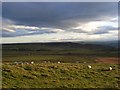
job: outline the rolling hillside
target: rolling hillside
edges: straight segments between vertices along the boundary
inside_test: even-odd
[[[23,60],[23,61],[28,59],[31,60],[35,60],[39,61],[44,60],[54,60],[59,61],[59,60],[63,62],[71,62],[81,59],[79,60],[83,61],[87,58],[88,60],[91,59],[93,60],[94,57],[116,57],[118,56],[118,52],[117,48],[109,46],[104,45],[90,44],[85,44],[69,42],[55,42],[51,43],[29,43],[13,44],[4,44],[2,45],[3,57],[3,62],[5,61],[14,60],[12,61],[19,60]]]

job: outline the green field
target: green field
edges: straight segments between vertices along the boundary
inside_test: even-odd
[[[2,62],[3,62],[1,71],[2,73],[2,82],[3,88],[119,88],[118,83],[120,83],[120,79],[119,74],[120,69],[118,64],[109,64],[100,63],[96,62],[96,58],[99,57],[118,57],[118,52],[117,48],[108,47],[100,45],[91,45],[89,44],[85,45],[74,43],[37,43],[31,44],[33,43],[29,44],[9,44],[3,45],[2,50]],[[90,70],[87,66],[89,65],[93,66]],[[113,67],[113,70],[109,71],[109,67]],[[15,62],[21,62],[19,65],[15,64]],[[30,62],[34,60],[34,64],[30,64]],[[29,64],[26,64],[27,61]],[[59,61],[60,63],[57,62]]]
[[[91,64],[92,68],[90,69],[88,69],[87,64],[80,64],[62,63],[58,64],[54,63],[34,63],[36,64],[23,65],[19,65],[3,64],[3,88],[118,88],[118,83],[120,83],[120,78],[118,74],[118,71],[120,71],[120,68],[118,68],[118,65],[114,64]],[[111,71],[109,71],[109,67],[111,66],[114,69]]]
[[[90,45],[88,44],[84,45],[76,43],[72,43],[68,42],[70,43],[42,43],[20,44],[10,44],[2,45],[3,57],[2,61],[5,62],[23,61],[30,61],[41,62],[46,60],[47,61],[55,62],[59,61],[69,63],[75,63],[76,61],[83,62],[94,62],[95,58],[98,57],[116,57],[118,56],[118,52],[116,48],[108,47],[100,45]]]

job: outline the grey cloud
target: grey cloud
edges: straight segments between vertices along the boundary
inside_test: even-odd
[[[53,27],[58,28],[68,28],[71,26],[73,26],[77,24],[74,22],[87,22],[93,20],[100,20],[100,19],[105,17],[106,16],[110,17],[115,16],[117,16],[117,1],[116,3],[110,2],[101,2],[96,3],[90,2],[91,3],[79,2],[60,2],[56,3],[48,2],[41,2],[33,3],[29,2],[25,3],[20,2],[18,3],[10,3],[4,2],[3,5],[3,18],[11,19],[12,20],[16,22],[16,24],[28,25],[33,26]]]
[[[102,34],[109,33],[109,31],[119,30],[118,29],[117,27],[108,26],[104,26],[102,27],[98,27],[98,31],[97,29],[93,34]]]
[[[102,34],[107,33],[111,30],[113,30],[116,28],[109,26],[101,27],[97,30],[95,32],[89,33],[83,30],[79,29],[70,29],[73,27],[78,26],[78,22],[83,24],[92,21],[102,21],[107,20],[107,17],[115,17],[119,15],[117,15],[118,9],[117,11],[118,5],[117,7],[117,2],[77,2],[60,2],[56,3],[50,2],[39,2],[35,3],[31,2],[3,2],[2,7],[3,11],[2,9],[3,24],[5,22],[6,24],[2,26],[5,27],[9,24],[12,25],[12,24],[16,25],[33,26],[40,27],[44,27],[56,29],[62,29],[69,32],[70,31],[78,33],[97,34]],[[29,35],[44,34],[57,33],[53,31],[48,29],[49,30],[37,30],[31,33],[28,32],[32,31],[34,30],[30,30],[26,29],[26,30],[17,29],[15,33],[11,32],[8,32],[3,30],[2,37],[13,37]],[[112,21],[115,22],[117,21]]]
[[[81,29],[68,29],[65,31],[69,31],[79,33],[88,33],[88,32]]]
[[[3,30],[2,33],[2,37],[14,37],[21,36],[32,35],[43,34],[56,33],[54,31],[46,30],[24,30],[18,29],[14,31],[17,31],[15,32],[11,32]],[[31,33],[29,33],[30,31]],[[33,32],[31,32],[31,31],[32,31]]]
[[[96,28],[99,28],[94,31],[89,32],[81,29],[68,29],[65,31],[70,31],[78,33],[86,33],[90,35],[93,34],[102,34],[110,32],[108,31],[118,30],[118,28],[117,27],[109,26],[103,26],[99,27]]]

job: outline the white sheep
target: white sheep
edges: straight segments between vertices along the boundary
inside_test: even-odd
[[[79,63],[79,61],[76,61],[76,63]]]
[[[33,60],[31,63],[32,64],[34,64]]]
[[[50,63],[50,61],[47,62]]]
[[[109,67],[110,72],[112,69],[112,67]]]
[[[46,63],[46,61],[43,62]]]
[[[57,62],[60,63],[60,61]]]
[[[25,64],[21,62],[20,64],[22,65]]]
[[[16,65],[20,64],[18,62],[14,62],[15,66]]]
[[[20,65],[23,65],[23,62],[22,61],[17,63]]]
[[[24,63],[28,65],[30,63],[26,62]]]
[[[92,68],[89,64],[88,67],[89,69]]]
[[[84,63],[86,63],[85,61]]]

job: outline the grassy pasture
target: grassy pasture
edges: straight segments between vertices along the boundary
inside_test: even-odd
[[[59,61],[65,63],[74,63],[79,62],[83,63],[84,62],[91,63],[95,62],[95,58],[89,57],[84,57],[86,56],[82,57],[77,55],[78,56],[74,55],[69,55],[71,56],[67,55],[29,55],[31,56],[25,55],[21,55],[23,56],[12,56],[14,57],[10,56],[3,58],[3,62],[10,62],[21,61],[25,62],[26,61],[30,62],[28,61],[41,62],[47,61],[54,62],[58,62]]]
[[[92,68],[93,69],[88,69],[87,64],[79,64],[73,63],[75,64],[69,63],[59,63],[61,64],[53,63],[38,63],[26,65],[11,65],[10,63],[6,64],[4,62],[3,67],[3,73],[2,71],[3,77],[3,88],[118,88],[118,83],[120,83],[120,76],[118,75],[118,71],[120,71],[120,69],[117,64],[100,64],[102,63],[95,64],[91,64]],[[114,69],[111,71],[108,70],[110,66]]]
[[[3,88],[119,88],[118,83],[120,83],[120,79],[119,74],[120,68],[118,64],[111,64],[97,63],[96,60],[97,57],[116,57],[118,56],[118,52],[116,48],[107,47],[98,45],[84,45],[73,43],[50,43],[42,44],[44,43],[38,44],[34,44],[30,43],[32,44],[17,44],[3,45],[2,59],[3,65],[2,63],[2,68],[0,72],[2,72],[2,82]],[[17,61],[20,62],[28,62],[33,61],[36,63],[32,64],[24,64],[16,65],[13,63]],[[90,69],[88,69],[87,65],[91,65],[93,67]],[[111,71],[108,70],[110,66],[114,69]],[[60,61],[61,63],[59,64],[56,62]],[[48,61],[45,64],[44,61]],[[75,63],[78,62],[80,63]]]

